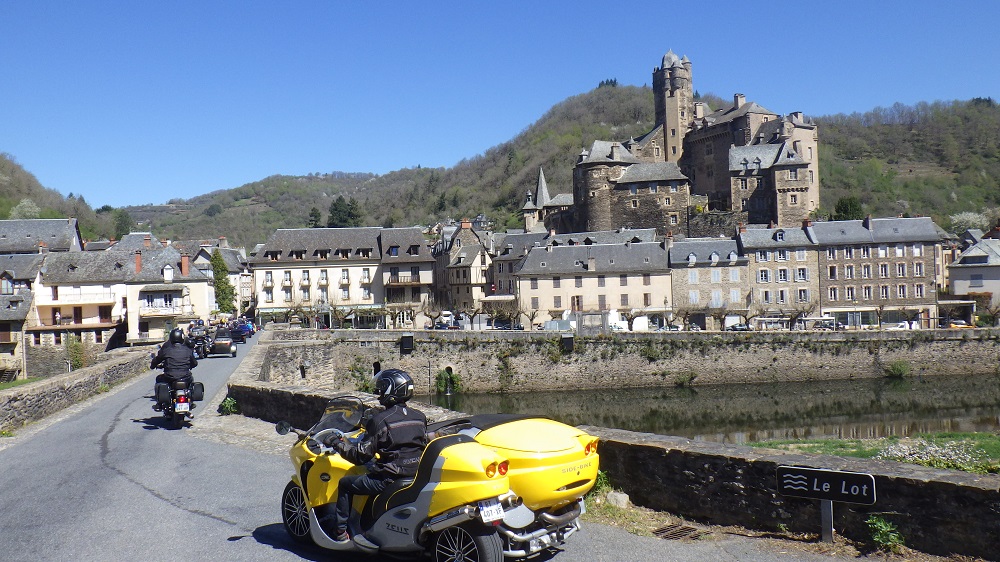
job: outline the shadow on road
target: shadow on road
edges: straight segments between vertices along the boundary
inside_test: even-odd
[[[295,542],[286,532],[283,525],[278,523],[258,527],[253,532],[252,536],[258,543],[269,546],[276,550],[288,551],[308,560],[316,562],[332,560],[347,562],[357,562],[366,561],[371,562],[373,557],[360,554],[339,553],[327,550],[311,545],[306,545]]]

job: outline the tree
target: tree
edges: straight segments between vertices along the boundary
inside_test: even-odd
[[[219,249],[214,249],[210,262],[213,270],[216,302],[220,312],[230,314],[235,312],[235,307],[234,302],[236,293],[234,288],[228,278],[228,268],[222,255]]]
[[[362,226],[363,221],[363,214],[357,201],[353,197],[349,201],[345,199],[343,195],[339,195],[331,204],[328,217],[327,226],[331,228],[352,227]]]
[[[836,203],[833,220],[859,220],[865,218],[865,214],[860,200],[854,196],[847,196],[839,199]]]
[[[11,219],[38,219],[41,213],[41,209],[29,198],[24,198],[10,210],[9,217]]]
[[[132,231],[132,227],[134,223],[128,212],[123,209],[115,209],[112,213],[113,226],[114,230],[114,237],[119,240]]]
[[[217,203],[214,203],[205,210],[205,214],[210,217],[214,217],[222,213],[223,209],[221,205]]]
[[[319,228],[321,224],[322,217],[321,212],[317,207],[312,207],[309,213],[308,228]]]

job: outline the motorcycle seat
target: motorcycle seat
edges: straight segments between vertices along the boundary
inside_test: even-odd
[[[171,388],[177,390],[179,390],[186,389],[188,386],[186,381],[180,380],[182,381],[173,381],[171,384]]]

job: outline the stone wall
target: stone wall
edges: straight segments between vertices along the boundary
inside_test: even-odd
[[[958,554],[996,560],[1000,523],[1000,475],[978,475],[889,462],[803,454],[693,441],[680,438],[585,426],[585,430],[600,437],[601,469],[606,472],[613,486],[627,493],[635,504],[714,524],[742,526],[753,529],[821,533],[820,501],[778,495],[775,469],[779,466],[802,466],[874,474],[877,500],[874,506],[834,503],[834,530],[839,534],[861,542],[872,542],[865,521],[872,514],[879,515],[897,526],[907,546],[921,551],[944,556]]]
[[[11,431],[55,413],[73,404],[103,391],[102,389],[129,379],[138,374],[149,371],[149,350],[117,350],[107,354],[100,364],[70,372],[51,376],[42,380],[17,386],[0,391],[0,431]]]
[[[527,332],[415,331],[413,352],[401,354],[398,341],[403,332],[349,330],[343,331],[291,330],[276,332],[258,373],[261,380],[286,385],[301,385],[351,391],[370,376],[372,362],[407,370],[415,379],[418,394],[431,392],[437,372],[450,366],[458,376],[465,392],[526,392],[547,390],[658,386],[678,384],[717,384],[885,377],[887,365],[904,361],[913,375],[1000,374],[1000,333],[988,330],[968,330],[860,332],[652,333],[628,333],[607,337],[574,337],[572,351],[565,351],[559,333]]]

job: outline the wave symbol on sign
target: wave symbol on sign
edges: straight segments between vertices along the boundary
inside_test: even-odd
[[[806,483],[808,478],[804,475],[796,474],[785,474],[782,476],[783,482],[783,488],[806,491],[808,490]]]

